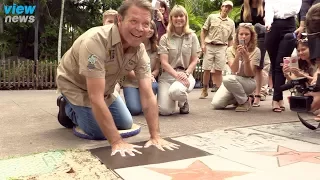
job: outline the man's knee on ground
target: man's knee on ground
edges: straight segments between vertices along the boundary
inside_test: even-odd
[[[123,122],[118,122],[116,125],[118,130],[127,130],[132,128],[133,123],[133,119],[130,115],[130,118],[129,116],[125,118],[121,121]]]

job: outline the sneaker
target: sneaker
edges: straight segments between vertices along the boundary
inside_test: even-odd
[[[237,112],[245,112],[249,111],[251,107],[251,103],[249,99],[250,99],[249,97],[248,100],[243,104],[238,105],[236,109],[234,110]]]
[[[58,118],[58,122],[63,126],[67,128],[73,128],[74,125],[71,119],[67,116],[65,112],[65,108],[66,102],[62,95],[60,95],[57,99],[57,105],[59,108]]]
[[[201,99],[205,99],[208,95],[207,88],[202,88],[202,92],[200,98]]]
[[[268,95],[271,96],[273,96],[273,89],[271,87],[268,91]]]
[[[212,88],[211,92],[217,92],[217,91],[219,88],[215,86],[215,87]]]
[[[189,112],[189,105],[187,100],[181,108],[180,106],[180,114],[188,114]]]

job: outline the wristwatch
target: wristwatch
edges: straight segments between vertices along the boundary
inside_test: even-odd
[[[186,71],[185,70],[185,74],[187,75],[188,78],[190,75],[190,73]]]

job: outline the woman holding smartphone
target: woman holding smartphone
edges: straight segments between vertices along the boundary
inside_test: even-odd
[[[241,8],[240,19],[240,23],[252,23],[255,27],[256,32],[258,36],[257,43],[258,41],[258,48],[259,48],[261,52],[260,65],[256,67],[256,73],[255,77],[257,85],[256,88],[255,92],[255,96],[253,104],[253,107],[259,107],[260,105],[260,100],[265,100],[266,97],[265,94],[261,93],[262,84],[263,80],[263,73],[266,50],[265,45],[265,33],[266,31],[264,25],[265,24],[264,19],[265,15],[264,8],[264,1],[262,0],[244,0],[244,2]]]
[[[228,64],[232,72],[232,75],[228,75],[223,78],[223,82],[221,86],[214,96],[211,103],[214,109],[222,109],[229,105],[234,104],[238,105],[234,111],[241,112],[245,112],[250,110],[252,98],[248,95],[252,94],[256,87],[256,82],[254,78],[256,70],[256,66],[260,66],[260,56],[261,58],[260,49],[256,46],[257,40],[257,36],[254,27],[251,23],[240,23],[240,24],[236,31],[235,42],[234,40],[233,46],[228,47],[226,52],[227,56]]]
[[[295,79],[301,77],[306,77],[309,81],[309,86],[312,81],[313,81],[315,72],[317,71],[317,67],[314,59],[312,60],[311,61],[310,56],[308,44],[308,39],[307,38],[303,39],[298,40],[297,49],[299,59],[298,60],[298,69],[297,67],[293,67],[285,63],[283,65],[283,73],[287,80],[290,80]]]

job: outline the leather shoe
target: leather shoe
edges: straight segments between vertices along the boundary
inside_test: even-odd
[[[57,106],[59,107],[58,120],[61,125],[67,128],[73,128],[74,125],[71,119],[66,115],[65,111],[66,101],[61,94],[57,99]]]

